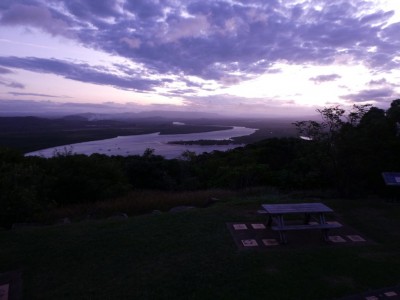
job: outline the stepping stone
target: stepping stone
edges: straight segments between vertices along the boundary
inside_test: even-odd
[[[360,236],[358,235],[347,235],[347,238],[354,242],[365,242],[366,240]]]
[[[340,236],[330,236],[328,237],[329,241],[336,243],[343,243],[347,241]]]
[[[4,285],[0,285],[0,299],[5,299],[5,300],[9,299],[9,284],[2,284]]]
[[[257,247],[258,245],[257,241],[253,239],[248,239],[250,240],[241,240],[243,245],[243,246],[248,247]]]
[[[246,230],[248,229],[246,225],[244,224],[234,224],[233,226],[235,230]]]
[[[250,225],[254,228],[252,229],[265,229],[266,228],[264,224],[252,224]]]
[[[386,295],[384,296],[390,297],[394,297],[398,295],[397,293],[393,291],[391,291],[383,293]]]
[[[279,244],[279,242],[275,239],[263,239],[262,242],[263,242],[265,246],[278,246]]]
[[[379,298],[375,296],[368,296],[364,299],[369,300],[379,300]]]

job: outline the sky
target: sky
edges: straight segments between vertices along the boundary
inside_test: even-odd
[[[78,112],[116,112],[162,110],[209,112],[242,116],[291,116],[313,114],[317,108],[336,105],[347,108],[355,104],[369,104],[386,109],[392,100],[399,98],[400,83],[400,8],[396,0],[180,0],[0,0],[0,113],[13,112],[25,113],[51,111]]]

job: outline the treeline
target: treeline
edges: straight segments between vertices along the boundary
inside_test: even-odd
[[[17,151],[7,148],[0,148],[0,226],[8,226],[13,223],[29,220],[36,213],[58,207],[79,203],[86,203],[120,197],[134,190],[144,189],[165,190],[196,190],[212,188],[223,188],[236,189],[257,186],[271,186],[283,189],[329,189],[346,196],[364,196],[370,194],[378,194],[384,191],[384,184],[381,175],[382,171],[400,171],[400,138],[399,134],[400,112],[400,99],[393,101],[390,108],[386,111],[369,105],[355,105],[349,113],[337,106],[318,110],[322,117],[321,122],[311,121],[301,121],[293,123],[304,138],[273,138],[224,152],[205,153],[200,155],[187,151],[178,159],[168,160],[156,154],[153,149],[147,149],[143,155],[123,157],[94,154],[89,156],[60,153],[52,158],[26,157]]]

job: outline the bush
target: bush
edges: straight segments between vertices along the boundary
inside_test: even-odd
[[[59,204],[64,204],[90,202],[120,196],[127,192],[130,188],[120,163],[116,160],[103,155],[96,154],[89,157],[84,155],[71,155],[54,157],[49,160],[50,166],[49,176],[51,176],[51,186],[50,197]]]
[[[40,188],[43,177],[43,170],[33,162],[24,159],[22,155],[18,155],[12,151],[8,152],[3,149],[0,153],[1,158],[0,165],[0,226],[9,227],[12,223],[19,222],[25,222],[30,220],[34,214],[44,209],[47,205],[46,200],[40,197]]]

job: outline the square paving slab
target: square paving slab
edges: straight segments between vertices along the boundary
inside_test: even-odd
[[[384,288],[370,291],[356,295],[352,295],[348,296],[338,299],[339,300],[373,300],[377,299],[380,300],[384,299],[389,300],[396,300],[400,299],[400,286],[393,286],[395,287]]]

